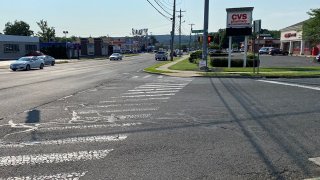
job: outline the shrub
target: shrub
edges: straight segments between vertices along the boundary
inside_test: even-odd
[[[189,62],[191,63],[195,63],[196,59],[201,59],[202,57],[202,51],[197,51],[195,52],[190,54]]]
[[[209,55],[212,57],[226,57],[229,55],[227,53],[223,53],[220,51],[221,52],[210,53]]]
[[[228,67],[228,58],[211,58],[210,63],[212,67]],[[231,67],[243,67],[243,59],[232,59],[231,62]],[[247,67],[253,67],[253,59],[247,59]],[[257,59],[255,65],[257,68],[257,61],[258,63]]]

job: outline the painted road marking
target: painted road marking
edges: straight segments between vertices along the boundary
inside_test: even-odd
[[[134,76],[131,78],[135,79],[139,78],[139,76]]]
[[[145,79],[151,77],[151,75],[147,75],[143,77]]]
[[[168,93],[176,93],[180,91],[174,90],[170,91],[154,91],[140,92],[135,92],[123,93],[127,95],[144,94],[146,93],[149,94],[153,94]]]
[[[309,158],[308,160],[314,163],[319,166],[320,166],[320,157],[315,157],[317,158]]]
[[[116,107],[131,106],[148,106],[156,104],[157,103],[140,103],[138,104],[117,104],[105,105],[101,105],[90,107],[87,108],[103,108]]]
[[[117,123],[112,124],[108,124],[90,125],[77,125],[71,126],[53,127],[41,128],[37,130],[42,132],[45,131],[54,131],[71,130],[75,130],[92,129],[104,128],[115,127],[129,127],[133,126],[142,125],[142,123],[138,122],[136,123],[131,123],[115,124]]]
[[[151,117],[151,114],[145,114],[129,115],[114,115],[114,114],[110,116],[88,117],[84,117],[82,118],[86,120],[82,120],[82,122],[91,122],[89,123],[101,121],[115,122],[119,120],[134,119],[145,119]]]
[[[147,101],[162,100],[167,100],[171,98],[169,97],[162,97],[156,98],[158,97],[152,97],[152,98],[136,99],[122,99],[114,102],[121,103],[128,102],[132,102]],[[118,99],[121,97],[109,97],[115,99],[117,98]],[[160,101],[163,102],[168,102],[166,101]]]
[[[320,180],[320,177],[315,177],[317,178],[303,179],[306,180]]]
[[[164,77],[162,76],[158,76],[159,79],[162,79]]]
[[[85,172],[79,172],[65,173],[61,173],[53,175],[43,175],[35,176],[37,175],[30,176],[14,177],[4,178],[0,178],[0,180],[38,180],[51,179],[68,180],[66,179],[71,180],[80,179],[82,177],[86,175],[87,171]]]
[[[85,114],[90,114],[105,113],[112,113],[127,112],[136,112],[151,111],[156,111],[160,108],[158,107],[154,107],[156,108],[139,108],[127,109],[123,109],[113,110],[103,111],[91,110],[78,112],[78,114],[84,115]]]
[[[109,149],[105,150],[100,150],[84,151],[65,153],[61,153],[39,154],[28,155],[8,156],[4,156],[0,157],[0,166],[13,166],[28,165],[45,164],[56,163],[71,162],[82,161],[97,160],[105,158],[113,149]]]
[[[320,91],[320,87],[309,86],[296,84],[291,83],[287,83],[275,81],[261,80],[256,80],[258,81],[268,83],[282,85],[296,87],[308,89]]]
[[[27,146],[31,146],[50,145],[61,145],[68,144],[87,143],[107,142],[122,141],[124,140],[128,137],[124,135],[120,135],[118,136],[97,136],[81,137],[69,138],[56,140],[38,141],[33,141],[18,143],[8,143],[0,144],[0,148],[22,148]]]
[[[130,92],[140,92],[141,91],[142,92],[155,91],[159,91],[174,90],[180,90],[184,88],[163,88],[161,89],[139,89],[127,90]]]
[[[171,93],[167,94],[157,94],[153,95],[149,94],[144,95],[140,95],[126,96],[121,96],[124,98],[135,98],[139,97],[137,98],[142,97],[154,97],[169,96],[173,96],[176,94],[174,93]]]

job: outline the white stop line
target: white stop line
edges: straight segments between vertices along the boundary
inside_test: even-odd
[[[275,81],[262,80],[258,80],[256,81],[262,82],[274,84],[283,85],[287,86],[296,87],[308,89],[320,91],[320,87],[309,86],[296,84],[291,83],[287,83]]]

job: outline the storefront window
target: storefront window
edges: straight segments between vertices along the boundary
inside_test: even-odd
[[[299,51],[300,53],[301,46],[301,42],[300,41],[297,41],[293,42],[293,51]]]
[[[4,53],[15,53],[20,51],[19,46],[18,44],[4,44]]]

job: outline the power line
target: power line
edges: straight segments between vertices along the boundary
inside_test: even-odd
[[[172,16],[172,14],[171,14],[161,6],[157,0],[154,0],[162,10],[168,14],[168,15]]]
[[[169,20],[170,20],[170,17],[169,17],[165,15],[159,10],[148,0],[147,0],[150,5],[157,11],[159,12],[157,13],[159,13],[164,17]]]

